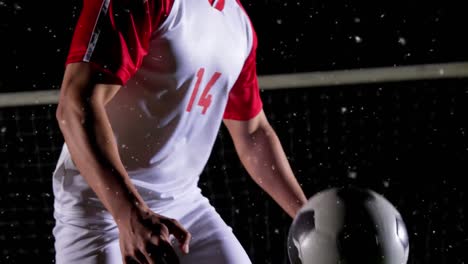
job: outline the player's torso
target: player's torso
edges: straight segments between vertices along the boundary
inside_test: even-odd
[[[211,3],[207,0],[175,0],[171,12],[157,31],[153,33],[149,53],[144,59],[142,66],[135,75],[119,92],[107,107],[110,120],[115,133],[123,163],[129,171],[155,166],[187,166],[199,162],[204,166],[218,131],[227,101],[229,90],[233,86],[252,47],[254,33],[247,16],[236,0],[225,0],[223,8],[220,0]],[[177,152],[185,154],[190,160],[174,156]]]

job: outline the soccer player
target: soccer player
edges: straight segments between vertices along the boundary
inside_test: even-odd
[[[144,263],[243,264],[250,263],[249,258],[230,228],[220,217],[198,186],[199,177],[209,157],[221,124],[227,127],[241,161],[251,177],[292,217],[307,200],[294,176],[278,138],[264,114],[257,81],[256,66],[257,37],[249,19],[239,0],[84,0],[80,16],[77,22],[67,58],[56,116],[65,141],[53,175],[55,259],[57,264],[112,263]]]

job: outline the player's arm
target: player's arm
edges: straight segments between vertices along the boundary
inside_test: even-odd
[[[294,175],[278,138],[275,132],[269,123],[262,109],[262,103],[259,90],[256,68],[256,50],[258,45],[256,33],[252,26],[252,48],[234,85],[230,92],[228,101],[224,115],[224,123],[229,131],[232,138],[239,157],[242,163],[254,181],[270,195],[291,217],[295,216],[297,212],[306,201],[306,198]]]
[[[253,180],[275,200],[291,217],[295,216],[297,212],[307,200],[303,192],[294,175],[278,137],[271,125],[269,123],[263,111],[260,111],[260,113],[250,120],[242,121],[225,119],[224,122],[233,140],[238,155],[242,163]]]
[[[152,212],[147,206],[131,181],[120,158],[116,141],[105,107],[123,85],[135,74],[148,50],[153,26],[159,25],[159,18],[165,17],[170,7],[166,1],[146,1],[135,3],[131,1],[103,1],[85,0],[81,14],[77,24],[68,56],[56,115],[58,123],[72,158],[81,175],[116,221],[119,231],[120,249],[123,263],[129,263],[133,260],[139,263],[160,263],[158,258],[163,258],[170,263],[179,263],[169,239],[171,233],[179,240],[181,249],[187,253],[190,239],[190,234],[177,221]],[[159,4],[157,9],[153,4]]]
[[[105,106],[118,91],[121,86],[117,84],[94,83],[93,78],[95,74],[90,63],[68,63],[65,72],[56,114],[57,121],[73,160],[81,175],[93,190],[104,205],[115,219],[119,229],[122,255],[130,256],[139,249],[143,254],[133,256],[140,261],[146,263],[154,263],[155,253],[152,258],[150,253],[166,251],[167,260],[171,259],[171,263],[178,263],[177,257],[172,250],[168,238],[170,233],[174,234],[179,240],[183,251],[188,252],[188,244],[191,238],[190,234],[176,221],[154,213],[147,206],[132,183],[120,159],[117,146]],[[143,248],[134,248],[144,244]],[[123,259],[125,264],[128,259]],[[157,247],[165,249],[153,249]]]
[[[122,215],[130,215],[130,211],[136,207],[144,208],[145,204],[130,180],[118,154],[118,150],[107,114],[105,110],[105,106],[117,92],[121,86],[117,84],[98,84],[93,81],[94,73],[91,64],[82,62],[67,64],[61,88],[59,101],[56,113],[57,120],[63,136],[74,162],[81,174],[108,210],[119,221]]]

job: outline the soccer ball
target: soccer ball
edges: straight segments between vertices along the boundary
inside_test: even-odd
[[[409,249],[409,240],[405,224],[396,208],[386,199],[381,195],[371,190],[354,187],[344,187],[342,188],[332,188],[322,191],[311,197],[305,205],[301,208],[291,224],[288,235],[288,253],[291,264],[407,264]]]

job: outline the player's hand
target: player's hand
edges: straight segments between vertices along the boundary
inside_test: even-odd
[[[179,241],[180,249],[187,254],[189,250],[189,243],[191,239],[191,234],[177,221],[152,212],[149,208],[134,208],[129,215],[124,218],[120,218],[118,222],[120,247],[124,264],[138,263],[141,264],[178,264],[179,260],[175,252],[169,239],[170,233]]]

